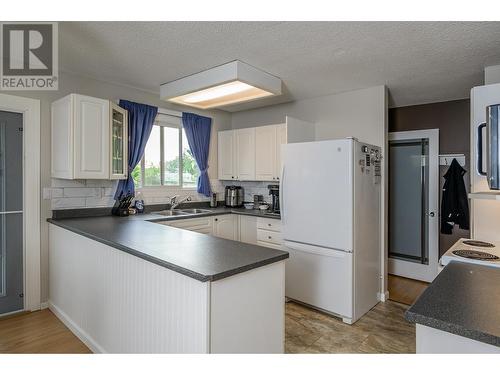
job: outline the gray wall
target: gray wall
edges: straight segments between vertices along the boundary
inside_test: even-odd
[[[245,111],[232,113],[232,128],[241,128],[271,124],[284,123],[286,115],[316,123],[316,139],[321,140],[353,136],[358,138],[362,141],[380,146],[384,146],[384,130],[386,118],[385,86],[377,86],[366,89],[351,91],[340,94],[320,97]]]
[[[41,103],[41,158],[40,162],[41,174],[41,188],[51,187],[50,164],[50,103],[70,93],[75,93],[113,100],[125,99],[157,106],[162,108],[182,111],[183,110],[197,113],[212,117],[213,121],[212,134],[216,141],[210,145],[212,152],[209,162],[212,166],[210,174],[215,177],[217,173],[217,152],[216,135],[217,131],[231,128],[231,115],[221,111],[201,111],[190,108],[188,109],[159,100],[159,94],[148,92],[133,88],[104,82],[67,73],[61,72],[59,78],[59,91],[31,91],[9,92],[9,94],[39,99]],[[48,297],[48,226],[46,219],[51,217],[51,200],[41,200],[41,301],[47,301]]]

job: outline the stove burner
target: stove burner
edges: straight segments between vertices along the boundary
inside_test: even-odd
[[[461,257],[478,260],[489,261],[495,261],[500,259],[498,256],[488,253],[480,251],[474,250],[465,250],[459,249],[461,250],[456,250],[452,251],[453,254]]]
[[[475,240],[465,240],[461,242],[467,245],[479,247],[489,247],[487,248],[495,247],[493,244],[486,242]]]

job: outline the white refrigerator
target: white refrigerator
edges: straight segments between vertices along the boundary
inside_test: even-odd
[[[291,254],[286,264],[286,297],[341,317],[344,322],[351,324],[377,304],[380,295],[381,237],[380,215],[381,197],[381,156],[379,147],[360,142],[353,138],[333,140],[282,145],[282,174],[280,187],[281,217],[285,250]]]

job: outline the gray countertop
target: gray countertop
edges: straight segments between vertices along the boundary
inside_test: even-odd
[[[285,259],[289,257],[287,252],[220,238],[158,224],[153,221],[176,220],[207,216],[202,215],[167,218],[151,213],[126,217],[103,216],[61,219],[48,219],[50,223],[152,262],[203,282],[220,280],[227,277]],[[233,213],[233,209],[219,208],[208,215],[226,214]],[[252,214],[250,211],[244,214]]]
[[[406,319],[411,322],[420,324],[496,346],[500,346],[500,268],[457,262],[450,262],[441,272],[405,314]]]

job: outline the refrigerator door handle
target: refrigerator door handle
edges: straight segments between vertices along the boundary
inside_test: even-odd
[[[477,128],[477,166],[476,164],[478,174],[483,176],[487,176],[487,174],[483,169],[483,149],[482,145],[483,141],[483,137],[482,132],[484,127],[485,129],[487,125],[486,123],[481,123]]]

